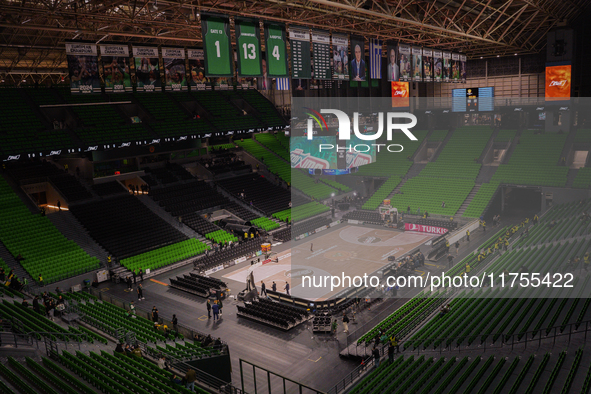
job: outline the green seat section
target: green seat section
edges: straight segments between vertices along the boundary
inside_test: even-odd
[[[258,227],[266,231],[270,231],[272,230],[280,227],[280,225],[276,222],[265,217],[261,217],[250,221],[250,223],[254,226]]]
[[[275,155],[263,146],[251,139],[247,139],[243,140],[234,140],[235,144],[241,147],[256,158],[261,161],[266,165],[270,172],[278,176],[290,185],[291,183],[291,169],[290,164]]]
[[[515,137],[517,132],[516,130],[500,130],[495,138],[495,142],[508,142],[512,141]]]
[[[324,205],[317,202],[310,202],[296,207],[275,213],[273,216],[281,221],[287,222],[298,221],[320,214],[326,212],[330,210],[330,208]]]
[[[490,138],[492,134],[490,127],[476,126],[457,128],[435,161],[427,164],[425,168],[421,171],[420,176],[440,177],[449,178],[459,178],[475,180],[480,170],[481,164],[477,163],[475,159],[478,159]]]
[[[577,173],[573,183],[573,187],[578,188],[588,189],[591,188],[591,167],[584,167],[579,169]]]
[[[154,270],[188,258],[196,256],[205,252],[210,247],[196,239],[191,238],[187,240],[183,241],[157,249],[153,250],[131,257],[123,259],[119,263],[130,270],[137,270],[142,269],[145,273],[146,269]]]
[[[376,191],[364,204],[361,209],[374,210],[378,208],[382,203],[385,198],[397,187],[401,180],[400,176],[395,175],[387,179]]]
[[[486,183],[482,184],[480,188],[475,195],[463,214],[462,217],[473,218],[479,218],[483,213],[490,201],[499,186],[499,182],[492,181],[494,182]]]
[[[64,237],[55,227],[47,217],[31,214],[24,204],[4,179],[0,177],[0,216],[2,223],[0,227],[0,239],[13,256],[21,254],[24,259],[21,263],[29,275],[36,280],[41,273],[45,284],[54,282],[100,268],[100,261],[95,257],[90,256],[74,242]]]
[[[225,244],[231,241],[233,242],[237,242],[238,238],[231,234],[222,229],[205,234],[206,238],[211,240],[216,243],[221,244]]]
[[[67,131],[60,129],[55,130],[48,123],[43,123],[38,114],[25,99],[23,89],[0,89],[0,116],[2,120],[0,127],[0,155],[22,155],[33,154],[37,155],[41,152],[48,153],[53,150],[64,150],[75,147]]]
[[[413,130],[412,132],[418,141],[411,141],[401,132],[394,132],[392,141],[387,141],[385,137],[380,138],[376,143],[383,144],[401,144],[405,149],[401,152],[389,152],[385,146],[380,147],[380,151],[376,153],[376,162],[361,166],[354,175],[359,176],[390,177],[394,175],[401,176],[405,175],[414,162],[408,160],[415,152],[425,138],[428,132],[423,130]],[[395,146],[392,150],[398,149]]]
[[[503,183],[522,185],[530,185],[564,187],[567,179],[568,167],[564,166],[558,166],[561,153],[567,138],[567,134],[550,133],[536,134],[531,130],[526,130],[520,136],[508,163],[500,165],[498,169],[493,176],[492,181]]]

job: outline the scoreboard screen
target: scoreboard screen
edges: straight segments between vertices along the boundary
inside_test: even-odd
[[[452,112],[485,112],[494,110],[494,87],[485,87],[482,88],[452,89]]]

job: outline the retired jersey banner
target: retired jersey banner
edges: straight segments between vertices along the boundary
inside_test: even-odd
[[[466,72],[467,68],[467,56],[462,54],[460,56],[460,79],[462,83],[466,83],[466,79],[467,77]]]
[[[188,89],[186,80],[185,59],[185,52],[184,48],[162,48],[162,55],[165,74],[165,90],[175,92],[185,91]]]
[[[283,25],[269,23],[265,23],[266,55],[266,64],[263,62],[263,76],[268,78],[271,77],[289,77],[289,72],[287,62],[287,56],[286,41],[285,26]]]
[[[187,53],[189,69],[189,85],[192,90],[211,90],[211,83],[210,78],[205,76],[204,61],[204,49],[188,49]]]
[[[400,70],[398,61],[399,57],[398,50],[398,43],[394,42],[389,42],[386,47],[386,51],[387,51],[386,55],[388,67],[387,65],[387,81],[398,81],[400,78]]]
[[[311,79],[311,66],[310,43],[310,36],[308,28],[298,27],[290,27],[289,33],[291,54],[292,76],[295,79]]]
[[[433,79],[433,53],[432,49],[423,48],[423,80],[426,82],[431,82]]]
[[[233,52],[230,40],[230,30],[228,17],[222,16],[213,16],[201,14],[202,29],[203,41],[205,53],[205,76],[233,77]]]
[[[444,51],[443,54],[443,81],[446,82],[450,82],[451,80],[451,52],[448,52]]]
[[[332,34],[333,56],[333,78],[340,80],[349,80],[349,65],[348,61],[349,41],[347,35]]]
[[[415,82],[423,82],[423,70],[422,47],[412,47],[411,54],[412,52],[412,80]]]
[[[453,83],[459,83],[460,81],[460,69],[459,54],[457,53],[452,53],[451,68],[451,78]]]
[[[372,38],[370,41],[370,79],[381,79],[381,68],[382,64],[381,60],[382,56],[382,46],[383,44],[381,40]]]
[[[101,90],[98,67],[97,45],[86,43],[65,43],[71,91],[73,93],[100,93]]]
[[[412,80],[411,73],[411,49],[409,45],[404,44],[400,44],[399,49],[400,77],[400,81],[408,82]]]
[[[103,67],[103,74],[105,85],[105,93],[120,93],[133,91],[131,80],[130,67],[130,56],[128,44],[116,45],[104,44],[106,45],[100,45],[101,59]]]
[[[443,74],[443,54],[441,50],[434,50],[433,53],[434,77],[434,81],[437,82],[442,82]]]
[[[161,91],[161,85],[158,48],[152,47],[138,47],[134,46],[132,49],[132,53],[134,58],[136,78],[136,90],[139,92],[148,92]]]
[[[235,18],[236,44],[238,63],[238,77],[252,77],[261,76],[263,73],[261,57],[260,30],[258,21],[240,18]]]
[[[331,53],[330,50],[330,34],[328,31],[316,30],[312,30],[313,58],[313,78],[319,80],[332,79],[332,74],[330,58]]]

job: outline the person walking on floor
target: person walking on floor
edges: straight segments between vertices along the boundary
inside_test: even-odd
[[[146,298],[143,295],[143,288],[141,282],[140,284],[138,284],[137,290],[138,298],[138,302]]]
[[[343,317],[342,322],[343,320],[344,331],[345,333],[349,333],[348,326],[349,321],[350,321],[345,311],[343,313]]]
[[[311,243],[310,250],[313,254],[314,251],[313,250],[313,243]]]
[[[137,273],[135,268],[132,272],[133,276],[133,284],[136,284],[137,282]]]
[[[211,318],[211,314],[212,306],[210,300],[208,299],[206,304],[207,308],[208,315],[208,319]]]
[[[459,240],[455,242],[456,255],[460,254],[459,253],[459,250],[460,246]]]
[[[470,231],[469,228],[466,232],[467,242],[470,242]]]
[[[261,283],[261,296],[263,296],[267,297],[266,286],[264,282],[262,280]]]
[[[289,290],[290,290],[290,286],[288,282],[286,280],[286,286],[285,284],[284,290],[285,290],[287,295],[290,295]]]
[[[129,292],[130,291],[132,290],[132,277],[130,276],[128,276],[126,280]]]
[[[174,315],[173,313],[173,317],[171,322],[173,327],[173,329],[178,335],[178,320],[175,313]]]
[[[155,323],[159,323],[159,319],[158,310],[154,305],[151,313],[152,319],[152,321]]]
[[[214,304],[212,305],[213,317],[213,321],[219,320],[219,307],[216,300],[215,302],[214,300]]]
[[[277,286],[275,282],[273,280],[272,287],[272,291],[275,292],[277,291]]]

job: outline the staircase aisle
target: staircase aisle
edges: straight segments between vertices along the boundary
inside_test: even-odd
[[[73,241],[91,256],[97,257],[101,262],[106,265],[107,257],[110,254],[104,249],[92,238],[88,232],[70,211],[63,211],[47,215],[49,219],[60,232],[67,238]]]
[[[461,217],[474,197],[475,196],[482,185],[478,184],[474,186],[474,187],[470,192],[467,197],[454,216],[459,217]]]

